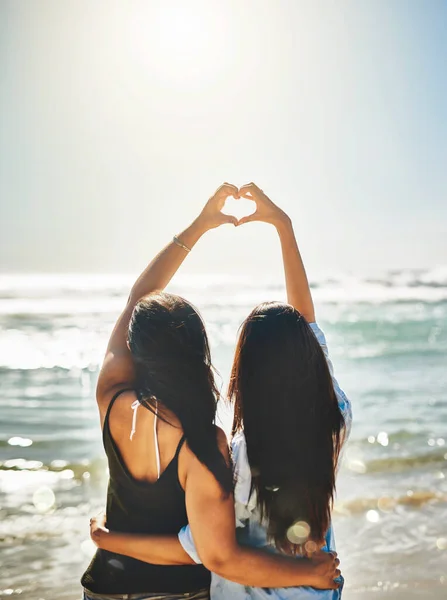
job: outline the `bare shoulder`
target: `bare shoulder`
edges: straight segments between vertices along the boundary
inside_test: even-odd
[[[98,379],[96,390],[96,398],[99,409],[101,413],[106,411],[113,395],[121,389],[130,388],[134,387],[134,382],[133,363],[125,353],[115,353],[108,351],[103,362]]]
[[[221,490],[214,477],[211,472],[197,457],[192,451],[186,441],[179,456],[179,477],[182,488],[185,489],[187,480],[194,481],[197,489],[207,487],[214,489],[220,494]],[[220,427],[215,426],[217,443],[220,451],[229,465],[230,463],[230,455],[228,441],[226,434]]]
[[[216,436],[217,442],[219,449],[225,458],[229,455],[229,446],[228,439],[223,429],[218,426],[214,426],[216,432]],[[190,448],[187,440],[184,446],[184,454],[188,455],[192,458],[196,458],[195,455]]]
[[[109,414],[109,423],[112,433],[118,437],[124,432],[128,435],[129,433],[129,426],[131,426],[133,414],[132,405],[137,399],[135,391],[130,390],[126,390],[119,394],[119,395],[115,400]],[[142,414],[142,418],[145,416],[146,410]],[[110,405],[111,398],[109,402]]]

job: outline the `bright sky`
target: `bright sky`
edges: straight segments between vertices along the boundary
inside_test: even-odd
[[[447,265],[447,3],[442,0],[162,0],[2,0],[0,7],[0,271],[57,271],[137,271],[177,232],[190,222],[217,186],[225,180],[238,185],[254,180],[292,216],[309,270],[367,272],[389,268]],[[260,224],[237,229],[227,228],[209,234],[190,257],[188,270],[209,272],[273,271],[280,265],[275,232]]]

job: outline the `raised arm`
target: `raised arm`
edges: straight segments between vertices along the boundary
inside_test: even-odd
[[[309,322],[327,360],[339,406],[345,421],[345,442],[349,434],[352,420],[351,403],[335,379],[333,366],[330,360],[325,336],[315,322],[315,310],[304,266],[298,247],[290,218],[277,206],[269,199],[259,187],[252,183],[240,188],[239,196],[255,201],[257,207],[255,213],[240,220],[239,225],[250,222],[259,221],[269,223],[275,226],[279,234],[282,251],[286,283],[288,302],[296,308]]]
[[[200,214],[189,227],[177,236],[177,242],[171,241],[152,261],[136,281],[131,290],[127,304],[123,312],[118,319],[110,338],[98,381],[96,394],[102,421],[112,395],[119,389],[132,386],[134,378],[133,364],[127,344],[127,332],[130,319],[135,305],[142,297],[156,290],[162,290],[166,287],[181,265],[189,252],[204,233],[225,223],[237,224],[237,218],[222,213],[221,210],[228,196],[238,197],[238,191],[236,187],[229,184],[223,184],[209,200]]]
[[[309,322],[315,322],[315,315],[313,302],[304,266],[297,243],[290,218],[277,206],[271,201],[259,187],[252,183],[240,188],[240,196],[255,201],[257,209],[254,213],[240,220],[239,224],[257,221],[273,224],[277,230],[281,244],[285,276],[288,303],[295,307]]]

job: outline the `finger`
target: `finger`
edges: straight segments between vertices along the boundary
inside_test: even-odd
[[[338,569],[335,571],[335,575],[334,579],[338,578],[339,576],[340,578],[341,573],[340,569]]]
[[[235,185],[227,183],[223,183],[218,189],[216,193],[216,195],[222,195],[226,194],[226,196],[234,196],[234,195],[238,196],[239,192],[238,188]]]
[[[244,195],[245,193],[252,192],[254,189],[254,184],[252,183],[248,183],[250,184],[246,184],[240,188],[239,189],[239,195]]]
[[[340,561],[337,557],[335,560],[335,566],[336,566],[338,567],[340,563]]]
[[[253,214],[243,217],[239,220],[238,224],[239,226],[248,223],[256,221],[258,218],[258,217],[257,213],[253,213]]]
[[[263,190],[258,187],[255,183],[252,182],[243,186],[239,189],[239,193],[242,193],[246,191],[251,191],[252,194],[260,194],[265,195]]]
[[[247,192],[241,193],[239,190],[239,198],[246,198],[246,199],[254,201],[254,197],[252,193],[251,192]]]
[[[222,213],[221,222],[221,224],[233,224],[234,226],[238,226],[239,223],[237,218],[235,216],[229,215]]]
[[[254,183],[252,183],[252,186],[255,191],[261,194],[265,194],[265,192]]]

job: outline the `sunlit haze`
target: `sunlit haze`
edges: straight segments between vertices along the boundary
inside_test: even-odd
[[[195,216],[209,195],[223,180],[239,185],[254,180],[292,216],[310,273],[333,271],[362,273],[393,268],[433,267],[447,263],[447,99],[447,5],[441,1],[368,0],[328,2],[322,0],[164,1],[50,1],[3,0],[0,7],[1,132],[0,137],[0,269],[5,272],[135,272]],[[207,235],[190,257],[186,269],[192,272],[273,273],[281,267],[275,233],[263,225],[248,225],[240,229],[225,228]]]
[[[0,532],[1,598],[76,600],[81,595],[80,580],[96,548],[89,534],[89,519],[105,507],[109,474],[94,396],[108,340],[136,277],[156,254],[195,219],[207,200],[224,181],[240,186],[254,180],[292,219],[311,285],[317,323],[312,325],[323,352],[301,327],[301,339],[271,335],[276,360],[266,361],[244,341],[247,389],[259,390],[261,371],[274,387],[262,409],[263,396],[256,399],[256,412],[273,415],[270,433],[262,430],[263,445],[279,466],[279,482],[269,466],[270,491],[278,490],[285,472],[281,448],[298,455],[291,442],[306,428],[314,426],[313,435],[325,435],[323,396],[331,389],[322,352],[336,378],[330,413],[335,416],[335,397],[349,422],[346,397],[353,402],[353,427],[339,467],[333,521],[344,581],[343,600],[447,600],[447,0],[0,0]],[[304,315],[310,313],[307,292],[293,266],[288,273],[294,297],[286,294],[279,243],[273,226],[251,222],[238,228],[228,224],[206,234],[189,255],[167,289],[195,304],[204,320],[218,386],[225,400],[241,324],[260,302],[291,299]],[[163,344],[163,369],[172,375],[154,388],[163,416],[166,397],[178,392],[183,414],[195,392],[180,387],[200,380],[189,369],[204,371],[196,351],[186,364],[188,329],[183,328],[181,349],[168,360],[174,314],[169,323],[169,344]],[[115,553],[103,578],[96,566],[86,579],[98,593],[137,592],[146,597],[160,580],[155,564],[139,589],[138,562]],[[251,464],[240,469],[236,461],[238,502],[238,524],[249,524],[240,540],[259,546],[268,541],[249,491]],[[122,380],[143,394],[137,381],[131,383],[115,338],[98,391]],[[286,532],[290,542],[302,544],[309,533],[309,519],[297,512]],[[138,411],[136,438],[154,467],[152,426],[147,441],[144,416]],[[230,432],[234,414],[229,403],[219,402],[216,422]],[[145,287],[134,286],[125,316],[138,296],[161,283],[151,270]],[[239,586],[241,595],[296,597],[295,592],[267,591]],[[130,394],[118,401],[130,403],[118,435],[133,438]],[[225,210],[242,217],[250,201],[230,199]],[[319,460],[307,446],[302,471],[314,472]],[[252,454],[239,432],[232,458]],[[170,435],[164,423],[159,437],[162,466],[169,453],[164,443]],[[159,337],[154,335],[148,351],[149,380],[157,378],[151,352]],[[214,578],[211,596],[231,598]],[[270,341],[268,323],[259,334],[263,349]],[[107,527],[127,529],[108,513]],[[239,394],[245,417],[251,403]],[[174,573],[171,590],[183,585]],[[329,490],[320,472],[315,482]],[[161,511],[156,521],[169,530]],[[137,515],[132,513],[131,531],[136,531]],[[133,474],[125,448],[126,472]],[[297,597],[314,596],[303,587]],[[136,334],[145,344],[143,325]],[[288,404],[296,386],[296,402]]]

